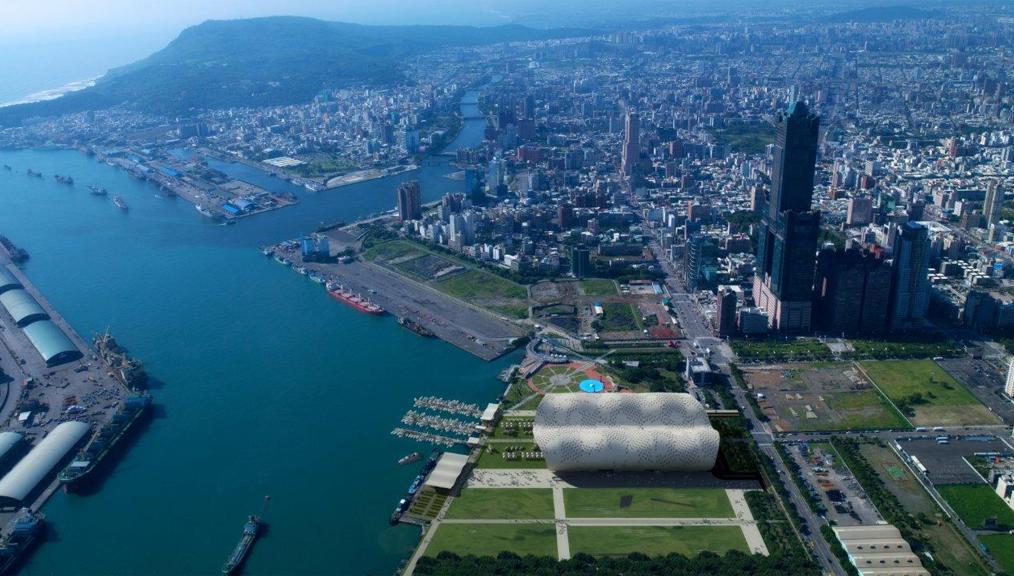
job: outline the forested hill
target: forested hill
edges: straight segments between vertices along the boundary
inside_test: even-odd
[[[369,26],[293,17],[274,17],[223,21],[210,21],[188,28],[162,50],[138,62],[112,70],[92,87],[52,101],[0,108],[0,125],[12,125],[28,117],[60,114],[125,104],[147,111],[180,115],[192,110],[219,107],[277,105],[309,101],[321,88],[354,85],[385,86],[403,79],[400,59],[422,52],[447,47],[579,36],[590,32],[571,29],[538,30],[517,25],[490,27],[440,26]]]

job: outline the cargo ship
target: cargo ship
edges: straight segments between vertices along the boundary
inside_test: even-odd
[[[435,333],[423,326],[417,322],[406,317],[398,317],[398,323],[402,326],[421,336],[431,338],[436,336]]]
[[[31,511],[29,508],[21,508],[5,528],[0,536],[0,575],[9,573],[25,555],[35,541],[43,534],[45,526],[44,517],[41,513]]]
[[[151,397],[147,394],[136,394],[127,397],[123,400],[111,420],[103,425],[70,464],[63,469],[57,477],[66,490],[70,490],[74,484],[79,482],[96,469],[119,441],[127,435],[133,426],[145,413],[151,402]]]
[[[250,515],[246,523],[244,524],[242,536],[240,540],[222,568],[222,574],[227,576],[233,574],[241,567],[259,534],[260,524],[260,519],[256,516]]]
[[[383,308],[367,299],[343,287],[341,284],[330,282],[325,285],[328,293],[334,298],[345,303],[358,310],[365,313],[377,315],[381,315],[386,312]]]
[[[146,385],[148,376],[141,361],[130,357],[127,353],[117,342],[108,330],[104,333],[96,334],[93,340],[93,344],[100,357],[113,372],[116,377],[128,388],[134,390],[141,389]]]
[[[117,194],[118,195],[114,195],[112,200],[115,206],[126,212],[129,208],[123,197]]]

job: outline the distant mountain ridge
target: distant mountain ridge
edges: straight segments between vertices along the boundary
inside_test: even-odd
[[[208,108],[279,105],[307,102],[323,88],[359,85],[384,86],[404,80],[399,59],[438,48],[581,36],[593,32],[573,29],[538,30],[514,24],[492,27],[442,26],[370,26],[297,17],[270,17],[238,20],[208,21],[186,29],[163,49],[138,62],[111,70],[92,87],[50,101],[0,108],[0,125],[12,125],[30,117],[62,114],[126,104],[145,111],[177,115]]]
[[[860,23],[887,22],[895,20],[913,20],[934,18],[940,16],[940,12],[901,5],[892,6],[877,6],[833,14],[828,17],[826,21],[835,22],[855,22]]]

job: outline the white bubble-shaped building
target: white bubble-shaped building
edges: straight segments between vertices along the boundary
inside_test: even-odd
[[[719,450],[719,433],[711,426],[704,406],[690,395],[682,393],[614,393],[600,394],[578,393],[546,394],[537,409],[533,431],[535,443],[542,449],[548,468],[555,471],[638,470],[687,471],[707,471],[713,467]]]

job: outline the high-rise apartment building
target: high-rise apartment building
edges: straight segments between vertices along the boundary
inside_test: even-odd
[[[928,309],[930,296],[929,291],[928,269],[930,256],[930,244],[927,227],[915,222],[907,222],[899,225],[893,248],[893,276],[891,306],[889,317],[889,328],[896,329],[910,327],[925,318]]]
[[[397,197],[398,213],[401,221],[419,220],[422,214],[421,190],[418,181],[412,180],[400,184],[397,190]]]

